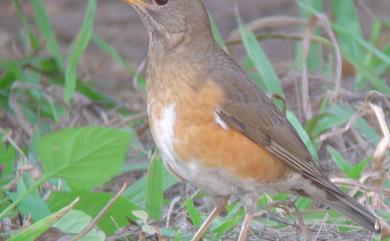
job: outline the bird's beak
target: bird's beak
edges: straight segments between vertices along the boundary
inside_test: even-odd
[[[145,1],[141,0],[126,0],[124,1],[131,5],[136,4],[140,2],[144,3],[143,2]]]
[[[146,6],[146,4],[144,0],[123,0],[127,3],[135,7],[145,13],[147,9]]]

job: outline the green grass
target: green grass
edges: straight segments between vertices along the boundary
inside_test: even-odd
[[[32,10],[32,20],[25,12],[25,5],[19,0],[12,0],[12,5],[20,22],[21,34],[14,37],[23,56],[16,58],[5,58],[0,60],[0,113],[10,117],[4,126],[0,126],[0,222],[12,222],[12,230],[6,230],[0,224],[0,240],[34,240],[53,226],[70,235],[80,233],[103,209],[107,208],[82,240],[102,240],[117,235],[119,230],[126,228],[131,231],[128,235],[131,241],[143,235],[149,238],[158,234],[176,240],[190,240],[195,231],[191,227],[198,228],[208,215],[204,200],[205,194],[192,189],[184,190],[164,168],[160,156],[142,144],[137,134],[145,123],[144,119],[133,121],[124,128],[109,127],[92,111],[85,115],[75,112],[79,100],[74,99],[75,94],[81,94],[97,106],[100,114],[121,119],[131,118],[134,113],[126,109],[111,97],[102,93],[91,83],[85,81],[76,73],[81,58],[91,44],[125,69],[130,78],[136,75],[136,71],[114,47],[94,32],[94,25],[97,0],[89,0],[85,5],[85,16],[78,34],[68,47],[69,52],[62,52],[57,37],[42,0],[31,0],[28,4]],[[238,27],[242,40],[238,47],[244,50],[245,56],[237,60],[261,89],[271,96],[282,99],[287,118],[295,128],[315,160],[322,165],[334,168],[333,175],[355,182],[361,180],[365,186],[371,186],[367,179],[361,179],[372,171],[372,154],[383,135],[374,115],[368,115],[370,108],[363,103],[370,92],[376,91],[388,97],[390,93],[390,42],[381,50],[376,45],[383,31],[389,31],[389,24],[379,19],[373,21],[368,38],[364,36],[354,1],[350,0],[339,1],[333,0],[329,14],[330,23],[339,43],[342,57],[354,67],[354,74],[343,79],[343,88],[355,94],[356,99],[349,99],[344,92],[336,93],[326,92],[335,89],[326,82],[317,84],[317,89],[311,99],[318,104],[312,106],[314,115],[306,121],[298,110],[289,108],[289,96],[301,93],[282,89],[283,80],[277,74],[262,45],[257,32],[252,32],[237,14]],[[271,195],[263,194],[259,196],[258,207],[261,212],[273,201],[292,200],[299,209],[307,226],[316,234],[320,227],[324,236],[327,229],[337,230],[341,236],[359,234],[360,229],[351,224],[349,220],[336,212],[327,210],[302,197],[296,198],[284,193]],[[292,223],[296,222],[298,213],[293,210],[281,217],[281,209],[272,208],[253,222],[255,234],[284,239],[295,235],[296,230]],[[224,215],[216,219],[206,234],[209,239],[218,240],[235,233],[245,214],[238,200],[227,205]],[[329,55],[333,50],[327,41],[328,53],[317,43],[311,46],[308,58],[308,70],[325,79],[333,75],[334,58]],[[321,1],[303,0],[297,3],[301,18],[306,19],[324,9]],[[302,48],[300,38],[295,38],[295,68],[301,72]],[[225,43],[211,15],[213,32],[218,44],[227,51]],[[123,179],[132,181],[119,197],[115,197],[118,182],[122,184]],[[366,189],[354,192],[357,199],[376,193]],[[382,207],[374,211],[384,219],[389,219],[390,213]],[[47,86],[61,89],[61,96],[47,90]],[[313,33],[324,40],[325,36],[318,27]],[[389,192],[390,181],[385,179],[382,188]],[[145,87],[145,80],[140,78],[138,84],[142,92]],[[382,101],[383,110],[387,118],[390,112]],[[72,121],[73,115],[79,115],[83,121]],[[32,224],[20,227],[20,219]],[[390,200],[387,196],[382,202],[390,205]],[[182,220],[187,220],[189,227],[181,224]],[[165,222],[169,215],[170,221],[168,229]],[[114,201],[110,207],[106,206],[110,200]],[[344,192],[354,187],[343,187]],[[138,160],[129,164],[128,159]]]

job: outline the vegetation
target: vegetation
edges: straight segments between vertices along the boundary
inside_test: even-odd
[[[165,171],[159,155],[141,141],[140,134],[147,124],[144,113],[132,113],[111,96],[107,96],[77,74],[78,63],[88,45],[94,45],[124,67],[132,77],[138,75],[112,46],[93,32],[97,0],[88,0],[84,19],[79,32],[67,52],[61,50],[42,0],[11,0],[22,29],[16,41],[21,58],[8,57],[0,53],[0,229],[0,240],[55,240],[68,234],[71,240],[155,240],[164,237],[176,240],[189,240],[207,215],[205,194],[191,188],[185,188]],[[284,110],[288,119],[296,129],[313,156],[329,173],[338,185],[372,209],[381,218],[390,220],[390,183],[388,175],[390,138],[387,120],[390,114],[390,43],[382,37],[390,31],[390,21],[373,16],[369,36],[364,36],[356,9],[370,10],[360,2],[357,6],[353,0],[330,1],[330,21],[323,13],[323,3],[315,0],[302,0],[297,2],[302,17],[296,18],[277,17],[257,19],[248,25],[243,23],[237,10],[238,29],[223,40],[213,20],[213,29],[217,42],[235,57],[260,88],[270,95],[277,106]],[[259,195],[259,217],[252,222],[252,238],[256,241],[260,236],[270,239],[316,238],[321,239],[380,239],[369,234],[340,214],[304,198],[281,194],[263,194]],[[280,78],[277,63],[270,62],[262,47],[262,41],[280,39],[297,42],[289,68],[294,70],[290,76],[290,85]],[[211,240],[238,236],[237,229],[243,217],[243,211],[238,200],[232,200],[223,216],[217,219],[206,235]],[[301,28],[294,34],[277,31],[279,25]],[[33,20],[26,17],[25,5],[32,7]],[[139,78],[139,91],[144,91],[144,80]],[[122,119],[121,125],[113,125],[109,120]],[[244,55],[235,54],[240,47],[246,51]],[[294,205],[281,204],[290,199]]]

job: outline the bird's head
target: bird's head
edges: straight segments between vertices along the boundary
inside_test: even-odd
[[[187,35],[191,35],[194,37],[207,34],[210,30],[208,15],[203,3],[202,0],[124,0],[134,8],[141,17],[151,37],[158,37],[169,38],[175,35],[183,33]]]

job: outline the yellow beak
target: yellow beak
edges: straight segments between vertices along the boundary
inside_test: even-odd
[[[131,5],[136,4],[143,4],[144,5],[145,4],[143,0],[123,0],[126,2]]]
[[[148,12],[147,11],[147,7],[145,2],[143,1],[145,0],[123,0],[127,3],[134,6],[135,7],[144,13]]]

